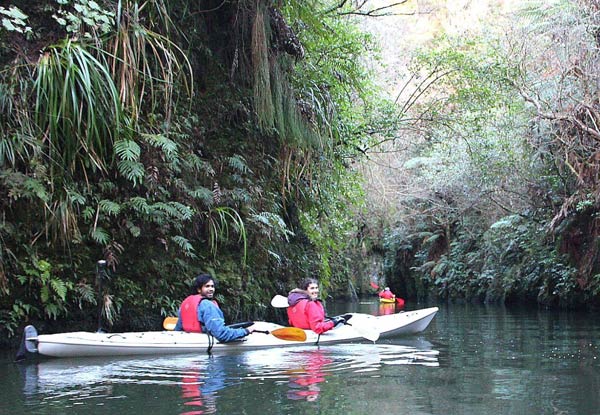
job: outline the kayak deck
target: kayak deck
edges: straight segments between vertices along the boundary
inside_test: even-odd
[[[271,334],[253,333],[241,340],[226,343],[222,343],[204,333],[191,333],[176,331],[161,331],[114,333],[76,332],[42,335],[26,335],[26,342],[37,345],[37,351],[40,355],[56,357],[103,356],[114,356],[146,354],[170,354],[245,349],[256,349],[287,346],[326,344],[364,340],[365,336],[358,327],[367,327],[378,332],[381,338],[418,333],[426,329],[438,310],[436,307],[382,316],[374,316],[352,312],[348,325],[340,325],[320,336],[310,330],[305,330],[308,338],[304,341],[293,341],[280,339]],[[284,326],[267,322],[255,322],[252,328],[269,332]],[[354,324],[356,328],[349,324]]]

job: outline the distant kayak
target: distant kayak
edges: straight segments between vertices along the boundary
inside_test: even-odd
[[[342,324],[319,336],[310,330],[304,330],[306,337],[305,341],[286,340],[274,335],[278,329],[283,329],[283,326],[267,322],[256,322],[250,327],[270,333],[253,333],[241,340],[227,343],[221,343],[205,333],[190,333],[178,331],[164,331],[113,333],[75,332],[52,334],[38,334],[33,326],[26,327],[24,340],[28,352],[53,357],[114,356],[126,355],[173,354],[229,351],[303,345],[321,345],[370,339],[372,334],[376,332],[376,338],[382,338],[419,333],[426,329],[438,311],[437,307],[423,309],[382,316],[375,316],[358,313],[349,313],[348,324]]]
[[[396,298],[395,297],[393,298],[389,298],[391,299],[385,298],[379,298],[380,303],[394,303],[396,302]]]

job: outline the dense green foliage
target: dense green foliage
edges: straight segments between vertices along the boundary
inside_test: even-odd
[[[597,306],[600,287],[598,120],[598,14],[593,2],[561,0],[512,15],[511,30],[500,36],[491,31],[467,36],[442,35],[415,55],[396,103],[385,98],[375,86],[364,60],[377,59],[378,51],[371,36],[360,30],[351,14],[369,15],[368,2],[237,0],[233,1],[129,0],[15,0],[0,9],[0,207],[0,322],[2,333],[13,337],[25,323],[35,320],[42,330],[96,329],[98,310],[113,329],[158,328],[162,317],[173,313],[199,271],[213,272],[220,284],[218,294],[229,319],[276,317],[268,304],[273,294],[286,292],[305,276],[318,276],[326,295],[354,294],[381,270],[396,293],[409,298],[435,297],[448,300],[519,301],[566,307]],[[400,153],[393,175],[383,171],[374,181],[401,189],[394,200],[373,201],[374,189],[362,186],[360,162],[380,151]],[[96,260],[106,259],[110,271],[97,279]]]
[[[563,307],[593,307],[598,305],[598,276],[600,272],[597,214],[599,210],[597,70],[598,59],[597,6],[584,2],[558,1],[551,4],[534,5],[512,17],[513,31],[506,36],[489,33],[468,38],[441,37],[433,47],[423,51],[414,61],[412,69],[420,83],[421,100],[413,106],[411,114],[418,114],[420,134],[412,136],[412,157],[403,165],[413,185],[421,190],[416,197],[401,200],[405,214],[389,232],[384,242],[386,276],[410,296],[424,297],[430,294],[447,300],[516,301]]]
[[[14,0],[10,8],[2,8],[0,90],[0,183],[2,220],[0,224],[0,322],[4,334],[13,335],[28,321],[44,322],[41,330],[95,328],[98,306],[113,329],[158,328],[163,316],[174,313],[198,271],[211,271],[220,283],[217,299],[223,300],[228,318],[259,318],[273,312],[266,306],[273,295],[292,288],[301,277],[318,275],[327,291],[346,290],[354,275],[349,257],[357,227],[350,217],[360,207],[361,193],[358,177],[347,168],[360,154],[360,145],[369,139],[364,126],[380,117],[373,103],[374,91],[359,58],[373,52],[371,39],[323,1],[182,1],[86,0],[29,2]],[[95,262],[102,258],[108,262],[109,274],[96,281]]]

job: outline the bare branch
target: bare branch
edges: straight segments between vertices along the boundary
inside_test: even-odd
[[[355,15],[373,17],[380,17],[398,15],[414,15],[418,12],[397,13],[389,12],[382,12],[399,5],[405,4],[409,0],[404,0],[380,7],[367,11],[360,10],[366,4],[368,0],[361,0],[363,1],[352,10],[345,12],[339,12],[338,15]],[[341,2],[346,4],[346,1]]]
[[[532,97],[519,85],[513,83],[523,98],[534,106],[539,117],[554,121],[565,121],[570,123],[582,131],[587,133],[600,142],[600,131],[590,127],[574,116],[569,114],[556,112],[546,112],[542,107],[541,103],[536,99]]]

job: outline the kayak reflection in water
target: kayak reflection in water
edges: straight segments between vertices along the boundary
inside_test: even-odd
[[[388,315],[395,314],[396,310],[396,304],[394,303],[380,303],[379,306],[379,311],[378,315]]]
[[[181,388],[185,406],[195,407],[197,409],[189,411],[183,412],[180,415],[189,415],[212,414],[217,412],[216,404],[217,392],[226,386],[223,364],[218,358],[210,357],[210,363],[204,368],[198,367],[191,368],[183,373]]]
[[[301,353],[298,360],[307,361],[307,365],[294,371],[290,377],[289,384],[290,390],[286,393],[289,400],[300,400],[304,399],[308,401],[316,401],[320,394],[320,388],[319,384],[325,381],[327,373],[323,370],[323,366],[331,364],[332,360],[328,358],[322,350],[317,349],[313,351]]]

